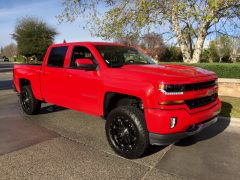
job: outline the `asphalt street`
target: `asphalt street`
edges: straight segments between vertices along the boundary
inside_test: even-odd
[[[0,62],[0,73],[7,72],[8,72],[12,71],[13,67],[13,63],[9,62]]]
[[[232,121],[226,118],[220,118],[216,124],[206,129],[199,134],[180,141],[174,145],[163,147],[151,146],[146,155],[142,158],[135,160],[128,160],[118,156],[111,150],[106,140],[104,129],[105,122],[103,119],[67,109],[48,104],[44,104],[40,114],[32,116],[25,115],[19,107],[18,101],[18,97],[12,90],[12,73],[0,64],[0,69],[4,69],[0,74],[0,179],[225,179],[238,179],[240,175],[239,166],[240,168],[240,145],[239,141],[240,135],[240,123],[236,120]]]

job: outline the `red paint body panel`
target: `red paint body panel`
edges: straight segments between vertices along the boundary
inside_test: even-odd
[[[195,124],[211,119],[219,114],[221,106],[219,99],[216,100],[216,101],[206,106],[204,110],[193,113],[188,109],[186,105],[182,107],[173,106],[167,109],[146,109],[145,112],[147,124],[147,129],[148,127],[149,132],[160,134],[172,134],[184,132],[192,125]],[[178,119],[176,127],[172,129],[170,127],[170,118],[173,117],[177,117]]]
[[[172,105],[160,105],[159,103],[166,101],[170,101],[194,99],[206,96],[209,90],[217,91],[217,86],[201,90],[185,92],[183,95],[175,95],[167,96],[158,90],[160,83],[171,84],[188,84],[209,81],[217,79],[215,73],[195,67],[176,65],[127,65],[117,68],[109,68],[106,64],[102,57],[95,47],[95,45],[124,46],[112,43],[95,43],[85,42],[77,43],[70,43],[53,45],[49,47],[44,59],[42,66],[20,65],[14,65],[14,83],[18,92],[20,92],[21,88],[19,83],[21,79],[26,79],[30,81],[34,95],[37,99],[61,106],[99,116],[104,116],[104,102],[106,93],[111,92],[119,93],[134,96],[139,98],[143,101],[146,122],[149,132],[164,134],[183,132],[191,125],[210,119],[218,114],[222,103],[218,99],[208,105],[193,109],[189,109],[186,104]],[[89,49],[94,57],[98,64],[98,69],[95,71],[91,71],[69,68],[72,51],[75,46],[83,46]],[[61,46],[68,46],[68,48],[64,63],[64,68],[55,68],[47,66],[47,62],[50,51],[52,47],[58,47]],[[170,117],[178,117],[178,122],[175,128],[170,129]]]
[[[17,91],[19,92],[20,90],[19,79],[26,79],[30,81],[31,83],[32,90],[35,97],[40,100],[43,100],[41,92],[40,74],[41,70],[41,66],[29,65],[14,65],[14,83]]]

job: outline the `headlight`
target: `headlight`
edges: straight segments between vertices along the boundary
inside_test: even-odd
[[[159,90],[165,94],[170,95],[180,95],[184,93],[184,85],[180,85],[166,84],[163,84],[159,85]]]

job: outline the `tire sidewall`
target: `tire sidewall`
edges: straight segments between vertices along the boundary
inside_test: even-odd
[[[130,106],[122,106],[112,110],[107,118],[106,127],[105,126],[106,131],[106,135],[109,143],[113,150],[118,154],[124,157],[129,159],[133,159],[141,157],[143,155],[149,144],[149,138],[148,133],[146,129],[144,114],[138,109],[134,107]],[[115,117],[118,117],[116,116],[121,116],[127,118],[132,122],[135,127],[137,131],[137,139],[136,144],[132,151],[124,152],[119,148],[117,146],[111,135],[110,128],[110,126]]]
[[[27,113],[25,114],[31,115],[35,113],[34,110],[34,100],[35,100],[30,86],[25,86],[21,89],[19,101],[21,105],[23,112]],[[23,105],[22,98],[23,94],[26,90],[29,95],[29,100],[31,104],[29,108],[29,110],[24,108]]]

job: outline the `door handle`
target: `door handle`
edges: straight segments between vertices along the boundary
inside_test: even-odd
[[[67,77],[71,78],[72,76],[72,74],[68,74]]]

